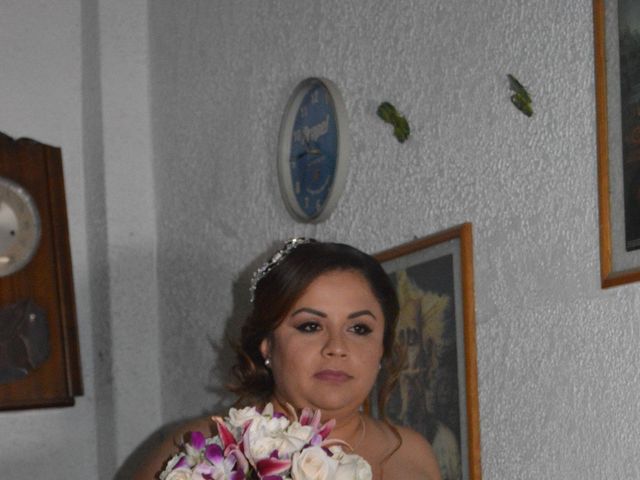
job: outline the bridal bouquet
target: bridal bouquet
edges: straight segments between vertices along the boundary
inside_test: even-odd
[[[261,412],[252,406],[241,409],[232,408],[226,418],[213,417],[218,429],[218,435],[207,439],[199,432],[192,433],[189,442],[184,444],[181,451],[170,459],[165,469],[160,476],[160,480],[327,480],[370,480],[372,476],[371,468],[363,458],[355,454],[346,453],[342,448],[346,443],[339,440],[327,440],[328,435],[335,425],[334,419],[321,425],[319,412],[304,408],[299,419],[292,407],[292,420],[279,413],[275,413],[270,402]]]

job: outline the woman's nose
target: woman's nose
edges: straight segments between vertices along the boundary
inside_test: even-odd
[[[341,332],[329,332],[327,337],[323,349],[323,354],[330,357],[343,357],[347,356],[348,352],[348,348],[345,340]]]

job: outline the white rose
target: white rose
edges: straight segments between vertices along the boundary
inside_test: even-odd
[[[324,449],[320,447],[309,447],[301,452],[293,455],[291,474],[293,480],[334,480],[338,464],[336,460],[328,456]]]
[[[289,420],[285,416],[273,417],[258,416],[253,419],[250,429],[255,432],[259,432],[264,435],[274,436],[284,431],[289,425]]]
[[[278,448],[280,456],[288,456],[299,450],[310,441],[313,435],[313,428],[310,426],[302,426],[299,422],[294,422],[289,427],[289,428],[280,435],[280,444]]]
[[[271,418],[260,416],[254,418],[250,426],[245,434],[245,453],[249,461],[255,466],[259,460],[269,457],[273,451],[281,448],[283,434],[289,423],[287,417]]]
[[[246,407],[241,409],[231,408],[229,412],[228,419],[228,423],[233,427],[238,428],[242,428],[247,421],[252,420],[260,415],[260,414],[255,407]]]
[[[359,455],[351,454],[344,454],[339,461],[335,476],[335,480],[370,480],[372,477],[372,473],[370,465],[361,457]]]
[[[244,448],[247,458],[251,464],[255,466],[259,460],[269,457],[273,451],[277,449],[280,443],[275,432],[284,430],[286,425],[282,426],[280,420],[275,418],[255,417],[245,434]]]
[[[245,444],[245,454],[250,462],[255,466],[259,460],[270,457],[271,453],[278,448],[280,442],[275,438],[266,436],[268,437],[251,437],[249,444]]]
[[[347,453],[338,445],[329,447],[333,459],[337,461],[338,465],[336,475],[336,480],[370,480],[372,477],[372,473],[370,465],[359,455]]]

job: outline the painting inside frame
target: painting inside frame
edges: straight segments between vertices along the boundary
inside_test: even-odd
[[[625,221],[625,242],[627,252],[640,248],[640,4],[635,0],[618,0],[618,18],[620,73],[620,93],[622,144],[623,178]]]
[[[594,0],[594,30],[598,156],[598,188],[599,192],[601,281],[604,288],[640,280],[640,43],[640,6],[632,0]]]
[[[439,464],[443,480],[477,480],[481,479],[478,412],[474,312],[471,224],[466,224],[387,250],[376,255],[396,288],[400,304],[397,338],[406,355],[406,363],[400,374],[398,384],[389,397],[386,408],[387,417],[394,423],[410,426],[424,435],[432,445]],[[371,398],[372,411],[378,411],[377,399]]]

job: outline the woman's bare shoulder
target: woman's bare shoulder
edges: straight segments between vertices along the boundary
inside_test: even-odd
[[[405,478],[426,478],[430,480],[441,480],[441,477],[436,457],[430,444],[421,434],[410,428],[396,425],[392,425],[399,435],[402,441],[400,446],[396,452],[390,457],[385,471],[389,473],[393,472],[398,473],[403,472]],[[397,478],[394,473],[391,478]]]
[[[156,437],[155,441],[149,448],[149,452],[145,459],[135,473],[133,480],[151,480],[156,479],[158,474],[162,471],[164,465],[169,458],[178,452],[179,446],[187,440],[190,433],[197,431],[202,433],[206,436],[210,436],[214,431],[213,423],[210,415],[189,420],[163,428]]]

